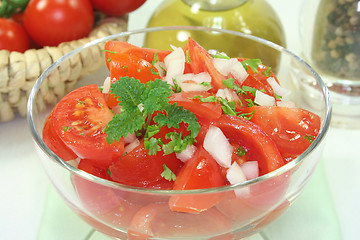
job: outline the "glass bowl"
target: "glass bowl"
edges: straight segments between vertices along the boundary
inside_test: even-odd
[[[160,27],[120,33],[93,41],[67,54],[58,60],[40,76],[31,92],[28,103],[28,121],[38,154],[45,170],[54,187],[69,207],[96,230],[116,239],[241,239],[256,233],[260,231],[284,212],[297,197],[306,185],[315,169],[321,156],[324,144],[324,139],[329,127],[331,116],[331,107],[328,90],[317,73],[301,59],[282,47],[265,40],[238,32],[226,30],[187,26],[189,27]],[[292,90],[292,100],[298,106],[316,113],[321,117],[321,128],[318,136],[306,151],[298,157],[277,170],[251,180],[237,184],[223,187],[208,189],[179,191],[169,190],[152,190],[126,186],[96,177],[76,168],[69,162],[63,161],[48,148],[42,139],[42,131],[46,118],[54,106],[62,96],[49,86],[48,81],[51,76],[61,70],[63,66],[75,60],[80,61],[79,54],[87,56],[94,50],[102,49],[106,41],[126,37],[130,43],[137,45],[141,47],[146,46],[146,35],[151,32],[152,39],[157,33],[164,37],[164,32],[176,31],[181,39],[190,31],[194,31],[199,35],[205,35],[209,38],[214,35],[223,35],[223,41],[213,42],[212,49],[220,50],[228,38],[246,39],[255,48],[267,48],[272,51],[278,60],[277,73],[278,78],[282,85]],[[216,199],[215,204],[207,210],[197,214],[173,212],[169,208],[169,199],[179,199],[195,202],[205,199]],[[98,70],[84,77],[75,87],[92,83],[102,84],[104,80],[109,74],[103,58],[103,66]],[[321,97],[316,104],[308,104],[307,100],[312,93],[298,88],[298,83],[305,79],[311,79],[314,83],[314,89],[321,92]],[[239,45],[234,47],[241,49],[248,47]],[[52,95],[44,100],[44,93]],[[294,71],[294,62],[297,66]],[[263,57],[260,52],[259,59]]]

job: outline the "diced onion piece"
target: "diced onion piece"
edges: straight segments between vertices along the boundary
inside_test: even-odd
[[[278,83],[275,79],[274,77],[269,77],[267,80],[270,85],[272,88],[275,94],[276,94],[283,97],[288,95],[292,92],[288,89],[284,88],[278,84]]]
[[[110,77],[106,77],[106,79],[104,81],[103,86],[102,93],[106,94],[109,93],[111,84],[111,80]]]
[[[211,82],[211,78],[210,74],[206,72],[202,72],[202,73],[195,74],[191,73],[184,74],[175,76],[176,81],[179,83],[186,81],[192,81],[196,83],[200,84],[204,82]]]
[[[247,179],[241,167],[235,162],[234,162],[227,171],[226,176],[227,180],[231,183],[229,184],[235,184],[243,182],[247,180]],[[234,190],[235,193],[237,197],[242,197],[250,195],[250,191],[248,187],[244,187]]]
[[[176,153],[176,157],[183,162],[185,162],[191,158],[192,158],[197,148],[195,147],[197,146],[192,145],[188,145],[185,150],[184,150],[180,153]]]
[[[274,106],[275,104],[275,98],[264,93],[256,89],[254,102],[259,105],[262,106]]]
[[[230,59],[214,58],[213,63],[215,67],[223,76],[227,76],[230,74],[241,84],[248,76],[247,72],[241,63],[237,59],[233,58]]]
[[[78,168],[79,162],[80,162],[80,158],[77,158],[72,160],[66,161],[66,162],[74,167]]]
[[[296,106],[294,102],[290,101],[277,101],[277,106],[282,107],[295,108]]]
[[[240,165],[241,168],[247,180],[249,180],[255,178],[259,176],[259,169],[258,162],[256,161],[247,161]]]
[[[137,138],[135,133],[131,134],[132,133],[128,133],[126,137],[124,139],[125,144],[126,143],[130,143],[136,140]]]
[[[154,63],[154,67],[156,68],[158,72],[160,77],[163,78],[165,75],[165,64],[163,62],[157,61],[158,62]]]
[[[199,91],[207,91],[212,88],[211,87],[195,83],[189,83],[183,82],[179,84],[180,87],[182,91],[186,92]]]
[[[172,85],[173,83],[172,79],[177,75],[181,75],[184,73],[185,65],[185,55],[183,49],[179,47],[180,48],[175,48],[171,53],[166,56],[164,60],[164,64],[166,69],[166,75],[164,80],[168,83]]]
[[[226,137],[223,133],[219,128],[214,126],[210,126],[205,136],[205,137],[203,145],[204,149],[209,152],[219,165],[223,167],[228,168],[231,166],[231,160],[233,149],[232,145],[229,142]]]
[[[140,141],[136,138],[135,140],[124,147],[124,153],[128,153],[130,152],[139,145],[140,145]]]
[[[234,96],[234,91],[230,89],[226,88],[224,89],[218,89],[217,94],[216,92],[216,97],[220,97],[225,99],[229,101],[234,101],[238,100],[238,98],[236,94]]]

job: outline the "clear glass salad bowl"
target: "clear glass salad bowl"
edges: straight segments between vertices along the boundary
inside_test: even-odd
[[[238,32],[198,27],[158,27],[128,32],[124,32],[92,41],[65,55],[48,68],[39,78],[31,92],[28,103],[28,121],[38,154],[45,170],[54,187],[69,207],[96,230],[116,239],[242,239],[260,231],[284,212],[303,190],[315,169],[322,153],[325,136],[329,127],[331,116],[331,107],[328,90],[317,73],[301,59],[282,47],[264,40]],[[231,44],[241,52],[241,48],[266,49],[257,56],[250,56],[253,58],[268,59],[269,55],[277,59],[277,66],[272,66],[281,84],[292,91],[291,100],[299,107],[315,112],[321,119],[321,126],[318,136],[304,153],[279,169],[254,179],[237,184],[217,188],[196,190],[177,191],[171,190],[152,190],[126,186],[96,177],[76,168],[69,162],[63,161],[48,148],[41,138],[45,120],[52,109],[66,91],[55,91],[49,82],[53,74],[58,74],[66,64],[72,64],[76,61],[99,61],[99,56],[91,57],[92,51],[102,49],[106,41],[125,37],[131,43],[141,47],[151,47],[149,39],[164,38],[169,31],[176,32],[179,39],[185,40],[191,30],[194,39],[205,35],[212,49],[221,50],[221,46]],[[173,212],[168,207],[169,198],[195,202],[204,199],[218,199],[217,204],[198,214]],[[103,66],[84,77],[73,87],[94,83],[101,85],[108,74],[104,57],[100,55]],[[300,89],[298,84],[307,79],[314,83],[309,89]],[[315,104],[311,104],[306,100],[313,94],[317,95],[322,95]]]

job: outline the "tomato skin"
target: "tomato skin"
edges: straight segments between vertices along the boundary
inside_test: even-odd
[[[181,169],[175,181],[173,189],[176,190],[182,190],[203,189],[224,186],[226,182],[225,176],[222,172],[220,167],[209,153],[201,147],[199,148],[192,158],[187,161]],[[197,195],[178,195],[170,197],[169,204],[171,210],[173,211],[198,213],[206,210],[210,208],[220,201],[222,195],[214,193],[215,194]]]
[[[108,65],[108,60],[112,56],[118,54],[127,54],[132,56],[136,56],[143,59],[147,62],[152,63],[155,57],[155,53],[157,56],[157,60],[162,61],[164,61],[165,57],[172,51],[164,50],[158,50],[147,48],[141,48],[131,44],[127,42],[112,41],[108,41],[105,45],[105,57],[107,63]]]
[[[225,88],[223,82],[227,78],[221,74],[215,67],[212,62],[212,56],[199,44],[193,39],[189,37],[188,43],[184,48],[184,52],[188,51],[191,61],[188,67],[186,63],[185,69],[191,69],[191,72],[196,74],[199,73],[204,72],[204,71],[209,73],[212,78],[212,82],[211,83],[213,88],[210,90],[215,92],[219,89]]]
[[[53,116],[52,111],[47,118],[43,129],[43,140],[46,145],[58,156],[62,159],[66,161],[72,160],[77,158],[77,156],[71,149],[67,147],[57,134],[54,129],[53,124]]]
[[[156,155],[149,155],[147,149],[145,149],[143,140],[141,140],[140,145],[114,163],[110,167],[111,176],[114,181],[124,184],[133,186],[151,188],[164,189],[168,189],[172,187],[173,182],[170,182],[164,179],[161,175],[163,171],[163,165],[165,164],[169,168],[176,174],[182,166],[182,162],[176,158],[175,153],[163,156],[163,151],[159,151]]]
[[[216,102],[202,102],[198,99],[194,99],[195,96],[201,96],[205,98],[209,97],[210,96],[214,96],[214,94],[209,94],[211,93],[200,91],[202,92],[185,92],[175,93],[170,96],[169,101],[171,103],[175,103],[176,101],[178,105],[183,107],[194,113],[197,117],[210,120],[218,119],[222,114],[222,109],[220,103]]]
[[[131,12],[135,10],[144,4],[146,0],[120,0],[122,1],[116,0],[91,0],[92,4],[94,8],[108,15],[115,16],[121,16]]]
[[[34,42],[42,46],[56,46],[62,42],[79,39],[87,36],[93,27],[94,21],[94,14],[92,6],[89,0],[73,0],[69,1],[57,0],[30,0],[24,13],[24,25],[26,30]]]
[[[140,82],[144,83],[155,80],[156,78],[160,78],[158,71],[152,64],[145,60],[139,57],[130,55],[124,53],[122,54],[114,54],[110,56],[110,61],[108,64],[108,68],[110,72],[111,81],[114,82],[121,77],[128,76],[140,80]]]
[[[67,95],[57,104],[53,111],[53,117],[54,121],[53,125],[56,133],[69,148],[81,158],[90,159],[93,165],[102,168],[106,168],[113,162],[122,156],[124,147],[124,142],[122,138],[118,141],[114,141],[112,144],[106,143],[106,134],[103,130],[108,122],[112,119],[113,114],[107,106],[98,86],[94,85],[86,85],[86,86],[78,88]]]
[[[300,108],[296,108],[256,106],[248,109],[251,111],[256,110],[251,120],[253,122],[260,126],[274,141],[283,157],[290,160],[296,157],[306,150],[310,146],[311,142],[305,136],[312,136],[313,141],[319,133],[321,122],[321,120],[319,116],[306,110]]]
[[[25,52],[30,46],[30,41],[28,36],[24,28],[18,23],[11,19],[1,18],[0,19],[0,50],[4,49],[5,50],[21,52]]]

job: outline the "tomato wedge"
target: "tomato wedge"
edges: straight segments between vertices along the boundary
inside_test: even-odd
[[[120,54],[125,54],[138,57],[142,59],[151,63],[155,60],[163,61],[164,59],[171,51],[165,50],[158,50],[147,48],[141,48],[131,44],[127,42],[113,41],[108,41],[105,46],[105,59],[112,58],[113,55]]]
[[[145,60],[137,56],[129,55],[125,53],[115,54],[111,56],[108,62],[108,66],[110,73],[111,79],[115,78],[114,82],[121,77],[127,76],[132,77],[139,80],[143,83],[154,80],[159,77],[158,71],[152,64]]]
[[[288,160],[290,160],[296,157],[306,150],[317,136],[319,132],[321,121],[319,116],[306,110],[299,108],[274,107],[257,106],[247,109],[250,111],[256,110],[251,120],[263,129],[273,140],[276,144],[282,156]]]
[[[191,159],[189,159],[181,169],[175,181],[173,189],[176,190],[182,190],[203,189],[224,186],[226,181],[225,175],[222,172],[220,167],[210,154],[200,147]],[[198,213],[209,209],[221,200],[221,194],[215,193],[209,194],[176,195],[170,197],[169,204],[171,210],[173,211]]]
[[[190,57],[190,66],[189,66],[193,73],[197,74],[203,72],[208,72],[212,78],[212,85],[213,87],[211,91],[216,91],[221,88],[225,88],[223,81],[227,78],[221,74],[215,67],[212,62],[212,56],[199,44],[194,40],[190,37],[189,40],[186,46],[184,46],[184,52],[188,51],[188,53]]]
[[[62,159],[66,161],[72,160],[77,158],[77,155],[69,148],[68,148],[56,133],[54,129],[53,124],[54,121],[52,111],[47,118],[43,129],[43,140],[46,145],[58,156]]]
[[[198,99],[194,97],[199,96],[203,96],[201,97],[206,98],[210,96],[214,96],[215,95],[210,93],[203,91],[199,92],[184,92],[176,93],[170,96],[170,103],[175,103],[176,101],[178,105],[183,107],[194,113],[197,117],[211,120],[216,119],[218,119],[222,114],[222,109],[220,103],[216,102],[202,102]]]
[[[182,166],[182,162],[176,158],[175,153],[163,156],[163,151],[159,151],[156,155],[149,155],[148,150],[144,146],[144,142],[145,141],[141,140],[139,145],[129,153],[124,156],[109,167],[112,179],[117,182],[133,186],[142,187],[162,189],[168,189],[172,187],[173,183],[166,180],[160,175],[164,171],[163,167],[164,163],[172,172],[176,174]]]
[[[106,125],[112,118],[113,114],[107,106],[103,96],[99,90],[98,85],[86,85],[86,86],[78,88],[67,95],[57,104],[53,111],[53,125],[55,133],[57,134],[64,143],[67,146],[79,157],[91,161],[93,165],[103,168],[107,168],[110,164],[118,159],[122,156],[124,147],[123,138],[119,141],[115,141],[111,144],[107,143],[104,129]]]
[[[221,129],[225,136],[228,138],[230,143],[242,146],[246,151],[246,157],[247,161],[258,161],[259,167],[259,174],[263,175],[277,169],[285,164],[285,162],[274,141],[257,125],[249,121],[242,118],[228,115],[223,115],[215,121],[204,122],[197,139],[201,145],[205,135],[210,125],[213,125]]]
[[[212,208],[207,211],[197,214],[187,214],[171,211],[166,203],[152,203],[143,207],[136,213],[131,222],[128,234],[128,239],[132,240],[139,239],[137,240],[154,239],[167,239],[171,238],[182,239],[195,239],[202,238],[207,235],[206,239],[232,239],[229,233],[231,230],[231,225],[228,219],[223,216],[219,211],[214,208]],[[214,238],[211,238],[211,236],[218,236]]]

